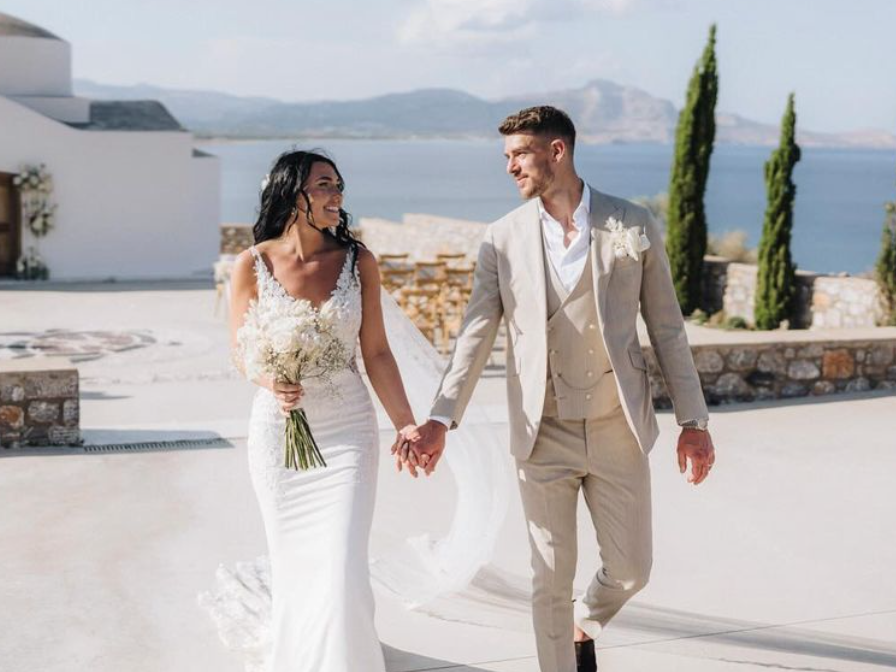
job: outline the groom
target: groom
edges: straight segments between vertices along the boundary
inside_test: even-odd
[[[433,403],[429,421],[417,429],[416,441],[401,448],[399,458],[414,471],[419,467],[431,474],[444,450],[446,430],[457,427],[490,354],[502,317],[507,330],[507,381],[511,442],[530,539],[533,572],[533,618],[541,672],[595,671],[593,640],[633,595],[647,584],[652,562],[650,471],[647,456],[658,435],[644,355],[638,341],[636,319],[640,309],[682,429],[678,442],[678,466],[683,474],[690,459],[692,484],[702,483],[712,467],[715,452],[707,429],[707,411],[686,335],[659,229],[647,209],[590,188],[578,177],[574,164],[575,128],[562,110],[542,105],[509,116],[498,128],[504,137],[508,171],[527,202],[487,228],[477,262],[474,287],[452,357]],[[580,489],[584,494],[600,548],[601,565],[585,594],[573,605],[572,594],[577,557],[576,510]]]

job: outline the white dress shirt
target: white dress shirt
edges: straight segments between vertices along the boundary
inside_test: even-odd
[[[582,198],[573,215],[573,225],[577,232],[568,247],[565,242],[566,234],[562,225],[547,212],[540,197],[536,200],[542,225],[547,256],[563,285],[568,292],[572,291],[583,273],[591,240],[590,229],[590,191],[584,183]]]

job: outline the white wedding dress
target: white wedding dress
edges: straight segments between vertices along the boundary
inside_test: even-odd
[[[382,651],[374,626],[374,604],[368,569],[368,545],[376,487],[379,443],[376,414],[367,388],[354,363],[332,379],[338,393],[334,395],[315,380],[306,382],[302,405],[327,467],[298,472],[284,467],[284,418],[280,413],[276,399],[270,391],[260,387],[254,396],[247,445],[250,472],[263,517],[270,559],[272,590],[270,672],[380,672],[385,669]],[[361,322],[361,292],[357,269],[349,252],[334,291],[319,311],[335,314],[340,336],[349,351],[354,353]],[[253,246],[258,284],[258,301],[294,301],[272,275]]]
[[[454,506],[451,526],[440,539],[427,529],[402,528],[402,521],[392,521],[390,531],[399,541],[372,560],[367,552],[376,490],[379,453],[389,446],[380,444],[374,403],[355,364],[335,377],[339,394],[335,398],[309,380],[301,403],[327,466],[305,472],[284,468],[284,424],[274,395],[261,387],[254,396],[249,425],[248,456],[251,477],[263,517],[269,555],[217,570],[215,588],[198,596],[200,604],[209,612],[226,647],[240,653],[247,672],[384,672],[383,652],[375,630],[371,575],[379,589],[413,609],[433,604],[437,598],[463,590],[490,559],[505,512],[513,475],[506,467],[506,439],[479,409],[468,408],[463,428],[452,432],[443,462],[455,478],[455,502],[432,502],[428,489],[421,489],[409,506]],[[385,291],[381,294],[387,334],[416,417],[425,418],[445,363]],[[362,317],[360,278],[348,255],[332,295],[319,309],[336,314],[344,342],[355,353]],[[253,246],[259,301],[295,301],[270,273]]]

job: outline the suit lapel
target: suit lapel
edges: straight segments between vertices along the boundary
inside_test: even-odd
[[[603,331],[608,284],[615,260],[615,253],[606,224],[607,219],[617,213],[619,209],[608,197],[594,189],[589,187],[591,193],[590,208],[590,219],[592,241],[591,256],[594,290],[597,302],[597,309],[601,328]]]
[[[519,218],[519,226],[520,234],[518,238],[521,249],[520,257],[525,263],[524,272],[529,280],[524,286],[529,286],[533,292],[531,297],[535,311],[532,318],[540,320],[543,324],[547,322],[547,307],[544,245],[541,222],[536,200],[532,199],[520,213]]]

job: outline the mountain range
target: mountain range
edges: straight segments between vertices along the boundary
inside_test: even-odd
[[[639,89],[604,80],[594,80],[579,88],[487,100],[458,90],[444,89],[425,89],[389,94],[361,100],[297,103],[262,97],[245,97],[211,91],[169,89],[150,85],[116,86],[75,79],[76,95],[94,99],[136,100],[149,99],[161,101],[184,126],[201,137],[248,138],[327,137],[393,139],[404,138],[492,138],[500,121],[512,112],[531,105],[553,104],[567,111],[576,122],[579,138],[586,143],[673,143],[678,112],[674,104]],[[717,113],[717,143],[772,146],[778,143],[779,127],[754,121],[735,114]],[[896,135],[878,129],[838,133],[822,133],[800,129],[797,137],[803,146],[855,148],[896,148]]]

